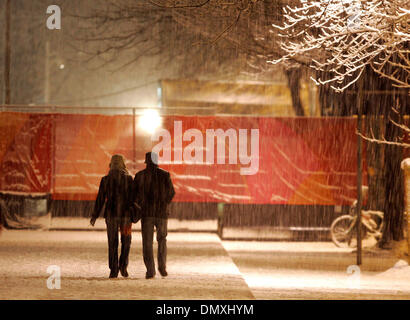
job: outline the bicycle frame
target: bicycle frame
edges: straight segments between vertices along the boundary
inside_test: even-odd
[[[361,224],[365,227],[367,232],[371,235],[377,237],[381,235],[381,232],[377,229],[376,229],[371,225],[370,221],[374,221],[371,216],[371,215],[375,215],[379,217],[383,220],[384,216],[383,212],[377,211],[371,211],[373,210],[366,211],[362,210],[361,220]],[[357,221],[357,215],[352,215],[353,219],[351,224],[345,234],[349,234],[355,229]],[[379,228],[381,231],[383,223],[383,221],[381,225]]]

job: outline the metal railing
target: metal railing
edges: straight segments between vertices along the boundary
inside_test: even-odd
[[[108,107],[104,106],[96,107],[61,106],[37,105],[2,105],[0,108],[0,112],[12,112],[35,113],[53,113],[76,114],[90,114],[113,115],[138,115],[143,114],[145,110],[156,110],[161,115],[215,115],[216,107]]]

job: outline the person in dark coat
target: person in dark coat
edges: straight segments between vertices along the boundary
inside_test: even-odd
[[[105,204],[104,217],[106,221],[108,242],[110,278],[117,278],[120,271],[123,277],[128,277],[127,268],[132,236],[131,235],[132,224],[129,211],[130,202],[132,195],[133,181],[132,177],[128,172],[122,155],[113,155],[109,167],[110,169],[108,175],[103,177],[100,184],[98,193],[90,223],[93,227]],[[118,231],[120,231],[121,237],[121,252],[119,260],[118,258],[118,248],[119,242]]]
[[[154,227],[155,225],[158,245],[158,270],[163,277],[167,276],[166,266],[167,246],[166,239],[167,235],[168,213],[167,209],[175,194],[174,188],[168,171],[163,170],[158,167],[158,156],[156,153],[148,152],[145,157],[146,168],[135,175],[134,182],[134,200],[141,206],[141,219],[143,252],[143,258],[147,270],[146,275],[146,279],[152,278],[156,275],[153,251],[153,241]]]

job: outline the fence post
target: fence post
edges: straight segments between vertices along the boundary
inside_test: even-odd
[[[224,238],[223,237],[223,233],[224,215],[224,203],[218,203],[217,206],[217,230],[218,228],[217,232],[220,239]]]
[[[410,265],[410,223],[409,219],[410,209],[410,158],[407,158],[402,161],[401,166],[402,170],[404,170],[404,181],[405,197],[404,195],[405,201],[405,215],[407,226],[407,236],[408,250],[408,254],[407,258]]]
[[[136,151],[136,111],[135,106],[133,109],[132,107],[133,123],[133,136],[132,140],[133,156],[133,171],[136,171]]]
[[[357,215],[357,264],[359,267],[362,263],[362,241],[361,232],[362,226],[361,221],[362,199],[362,145],[362,139],[360,135],[357,135],[358,139],[357,156]],[[363,76],[358,80],[357,107],[357,129],[358,133],[362,132],[362,117],[363,95]]]

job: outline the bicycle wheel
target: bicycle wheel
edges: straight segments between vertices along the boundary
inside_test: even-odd
[[[343,215],[334,220],[330,228],[332,240],[336,246],[341,247],[353,247],[357,244],[354,238],[355,232],[354,233],[355,227],[351,224],[355,224],[356,220],[352,216],[348,215]]]

